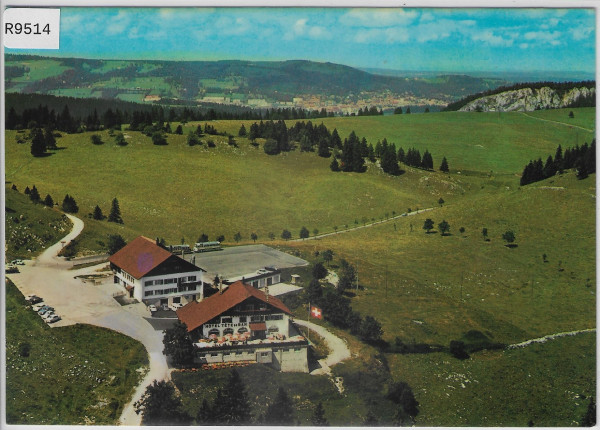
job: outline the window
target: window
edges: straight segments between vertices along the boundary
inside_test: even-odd
[[[270,315],[270,320],[281,320],[283,319],[283,315],[280,314]]]
[[[232,317],[221,317],[221,323],[232,323]]]
[[[194,281],[196,280],[196,276],[189,276],[188,279],[188,281]]]
[[[276,326],[271,326],[268,328],[268,332],[271,333],[275,333],[279,332],[279,328]]]
[[[245,316],[240,316],[239,318],[239,322],[242,323],[246,323],[247,321],[247,317]]]
[[[153,291],[145,291],[145,296],[151,296],[155,293]]]
[[[259,315],[254,315],[252,316],[251,317],[251,322],[258,322],[263,321],[263,316]]]
[[[163,285],[163,280],[159,279],[157,280],[155,280],[155,285]]]
[[[247,304],[246,306],[246,310],[249,311],[253,311],[254,309],[254,305],[252,304]]]
[[[269,356],[269,352],[261,352],[261,357],[267,357]]]
[[[152,281],[145,281],[144,286],[151,286],[155,283]]]

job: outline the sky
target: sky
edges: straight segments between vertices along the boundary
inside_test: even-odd
[[[60,50],[26,51],[36,55],[114,59],[212,60],[282,60],[301,59],[342,64],[363,68],[381,68],[399,70],[464,72],[473,71],[576,71],[595,72],[595,9],[483,9],[399,8],[393,9],[371,8],[181,8],[61,8]],[[8,48],[5,52],[25,52]]]

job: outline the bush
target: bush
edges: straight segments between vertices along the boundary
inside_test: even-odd
[[[267,140],[264,145],[264,152],[269,155],[276,155],[280,153],[279,145],[278,144],[274,139],[267,139]]]
[[[19,354],[20,356],[25,358],[30,356],[31,345],[29,343],[25,342],[19,344]]]

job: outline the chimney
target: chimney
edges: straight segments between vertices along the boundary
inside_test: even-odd
[[[156,245],[159,246],[160,244],[159,238],[157,236],[156,238]]]

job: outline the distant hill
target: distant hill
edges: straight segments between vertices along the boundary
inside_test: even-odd
[[[530,111],[542,109],[551,109],[573,107],[596,107],[595,81],[585,81],[583,82],[564,82],[560,83],[552,82],[521,83],[471,95],[448,105],[446,111],[514,111],[519,110]]]
[[[125,101],[144,102],[155,102],[163,99],[192,101],[203,100],[212,102],[245,105],[259,104],[258,99],[290,103],[296,98],[308,95],[332,96],[337,104],[347,99],[353,102],[365,99],[364,93],[377,93],[391,98],[388,104],[404,105],[413,104],[443,105],[472,93],[492,89],[507,82],[500,79],[491,79],[461,75],[450,75],[411,77],[385,76],[338,64],[298,60],[272,62],[232,61],[135,61],[40,57],[8,54],[6,58],[6,92],[26,93],[37,93],[75,97],[117,98]],[[412,102],[394,101],[394,97],[410,97],[418,99]]]

